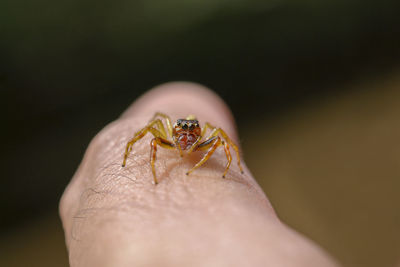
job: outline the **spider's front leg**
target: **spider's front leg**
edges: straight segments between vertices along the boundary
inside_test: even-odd
[[[222,141],[220,137],[219,136],[215,136],[199,144],[195,149],[198,150],[205,150],[209,148],[207,152],[199,162],[190,170],[186,173],[188,175],[207,161],[219,146],[223,145],[224,147],[225,153],[228,161],[224,172],[223,174],[223,178],[225,178],[225,176],[231,164],[231,162],[232,158],[229,150],[229,146],[226,142]]]
[[[134,144],[135,143],[142,138],[149,132],[150,132],[154,135],[152,136],[163,138],[165,135],[161,132],[153,127],[154,124],[157,123],[157,120],[156,120],[152,122],[147,126],[135,134],[135,136],[127,143],[124,155],[123,164],[122,162],[122,167],[125,167],[127,158],[130,152],[132,147]]]
[[[154,181],[155,184],[158,184],[158,181],[156,177],[155,166],[156,155],[157,149],[157,144],[165,148],[170,149],[174,149],[175,145],[171,142],[163,138],[157,137],[155,138],[153,138],[150,144],[151,146],[150,158],[152,170]]]

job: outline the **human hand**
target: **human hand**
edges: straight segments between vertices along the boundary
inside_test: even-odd
[[[254,179],[243,161],[244,174],[240,173],[233,154],[232,164],[225,179],[221,178],[227,161],[223,149],[218,149],[206,164],[187,176],[186,173],[202,156],[195,153],[181,159],[177,151],[158,149],[156,168],[159,184],[155,186],[149,160],[151,133],[135,144],[125,167],[121,167],[125,145],[135,132],[144,126],[156,111],[161,111],[171,116],[173,120],[195,113],[201,125],[207,121],[224,129],[237,145],[238,140],[232,115],[222,100],[213,93],[198,85],[187,83],[169,83],[149,92],[136,101],[120,118],[103,129],[92,141],[77,172],[65,191],[60,204],[60,212],[64,228],[71,266],[240,266],[338,266],[333,260],[312,242],[280,222],[265,195]]]

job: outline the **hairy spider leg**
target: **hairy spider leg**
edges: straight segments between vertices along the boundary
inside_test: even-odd
[[[196,169],[198,168],[206,162],[211,156],[219,146],[224,145],[224,148],[225,152],[228,162],[225,169],[223,176],[225,179],[225,176],[228,170],[231,163],[232,158],[229,151],[229,145],[225,142],[218,136],[215,136],[203,142],[196,147],[196,150],[204,150],[209,149],[207,152],[199,162],[190,170],[186,173],[188,175]]]
[[[161,132],[157,129],[151,126],[152,125],[156,122],[154,120],[153,122],[135,134],[135,135],[127,144],[126,148],[122,165],[122,167],[124,167],[126,163],[127,158],[129,154],[134,143],[141,139],[142,138],[148,133],[146,132],[150,132],[154,135],[152,136],[163,138],[164,136],[162,132]]]
[[[169,116],[165,114],[160,112],[156,112],[154,116],[153,115],[153,120],[156,119],[157,116],[159,116],[165,119],[168,131],[168,132],[171,138],[173,136],[173,132],[172,127],[171,120]]]
[[[162,147],[169,149],[174,149],[175,145],[171,142],[163,138],[157,137],[155,138],[153,138],[150,144],[151,148],[150,154],[150,158],[152,170],[154,181],[155,184],[158,184],[158,181],[156,177],[155,166],[156,155],[157,149],[157,144],[161,146]]]
[[[243,170],[241,165],[240,158],[239,150],[237,146],[229,137],[223,129],[219,128],[213,126],[207,122],[206,122],[204,127],[202,131],[202,135],[204,134],[207,128],[213,129],[208,138],[206,138],[206,141],[211,138],[219,135],[217,134],[220,134],[229,144],[235,150],[237,157],[237,163],[239,167],[242,174],[243,174]]]

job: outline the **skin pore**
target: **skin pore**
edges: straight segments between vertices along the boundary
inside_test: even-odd
[[[243,175],[236,164],[232,164],[224,180],[222,176],[227,160],[224,150],[221,146],[206,163],[187,176],[186,172],[198,162],[204,152],[194,152],[183,158],[174,150],[158,148],[156,166],[159,185],[152,184],[153,176],[149,162],[150,144],[152,137],[150,133],[136,143],[128,159],[125,167],[121,167],[124,149],[129,139],[151,119],[155,111],[161,111],[169,115],[173,121],[189,114],[195,114],[200,123],[210,122],[223,129],[235,143],[239,144],[232,115],[223,101],[211,91],[199,85],[181,82],[164,84],[150,91],[140,98],[118,119],[107,126],[92,140],[78,169],[63,195],[60,204],[60,214],[62,219],[71,266],[252,266],[338,266],[333,259],[315,244],[281,222],[277,217],[268,199],[258,185],[243,161]]]

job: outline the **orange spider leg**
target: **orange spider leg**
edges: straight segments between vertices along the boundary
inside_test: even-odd
[[[224,172],[222,177],[225,178],[225,174],[226,175],[231,164],[232,158],[231,153],[230,155],[229,144],[226,142],[222,141],[222,143],[224,146],[225,153],[228,161],[226,167],[225,171]]]
[[[158,181],[156,177],[155,166],[156,155],[157,149],[157,144],[165,148],[170,149],[174,149],[175,145],[171,142],[163,138],[157,137],[155,138],[153,138],[150,144],[151,148],[150,156],[152,171],[155,185],[156,184],[158,184]]]
[[[179,142],[176,142],[176,145],[178,149],[180,156],[181,157],[183,157],[183,152],[181,146]]]
[[[167,138],[166,132],[163,124],[161,120],[159,119],[153,119],[148,123],[146,127],[136,133],[135,133],[134,137],[135,137],[141,133],[145,128],[152,127],[154,128],[153,125],[157,125],[161,135],[160,136],[164,138]],[[132,146],[130,146],[129,151],[129,153],[132,149]]]
[[[163,137],[163,134],[158,130],[153,127],[149,126],[147,126],[135,134],[135,136],[127,143],[126,147],[123,161],[122,166],[123,167],[125,166],[127,158],[131,149],[133,145],[133,144],[145,136],[149,131],[156,137]],[[152,122],[150,125],[155,123],[156,122]]]
[[[225,131],[221,129],[211,125],[210,123],[206,122],[201,132],[201,134],[203,137],[207,129],[213,129],[211,133],[208,138],[205,139],[208,140],[213,137],[216,136],[220,133],[223,138],[232,146],[236,153],[238,162],[238,165],[240,169],[241,173],[243,173],[243,170],[240,161],[239,149],[238,148],[228,136],[225,132]]]
[[[201,140],[204,136],[206,132],[207,129],[210,128],[216,128],[212,126],[208,123],[206,123],[206,125],[201,129],[201,133],[197,140],[193,144],[187,152],[189,154],[193,152]],[[207,138],[207,140],[210,139],[211,136]]]
[[[201,136],[204,136],[206,132],[206,131],[208,128],[213,129],[217,128],[213,126],[207,122],[206,122],[204,127],[202,128],[201,132]]]
[[[215,151],[218,146],[222,145],[221,138],[218,136],[216,136],[198,145],[196,149],[200,150],[204,150],[208,148],[210,149],[207,152],[199,162],[190,170],[186,173],[188,175],[196,169],[205,163],[211,156]],[[228,169],[230,165],[230,157],[229,159],[230,154],[229,153],[229,157],[227,153],[228,164],[227,167]],[[227,169],[224,173],[225,176]]]
[[[232,146],[236,153],[237,157],[237,163],[240,169],[241,173],[243,173],[243,171],[240,160],[240,156],[238,147],[233,142],[228,136],[225,132],[225,131],[220,128],[217,128],[206,122],[205,126],[203,129],[203,130],[207,128],[206,127],[210,128],[214,128],[213,129],[210,135],[207,139],[211,138],[218,135],[219,134]]]
[[[159,119],[154,119],[156,120],[152,120],[146,127],[152,127],[156,124],[158,127],[158,129],[161,133],[163,138],[167,138],[167,135],[163,124],[161,120]]]
[[[163,117],[165,119],[169,135],[172,137],[173,136],[173,132],[172,127],[171,120],[169,116],[165,114],[160,112],[156,112],[154,116],[153,115],[153,120],[158,116]]]
[[[208,123],[206,123],[204,127],[201,129],[201,133],[197,140],[195,142],[188,151],[187,153],[189,154],[196,148],[198,144],[204,136],[208,128],[216,129],[214,128],[217,128]],[[209,136],[209,137],[205,139],[207,140],[209,139],[214,136]]]
[[[157,116],[163,117],[166,121],[167,128],[170,136],[173,138],[174,138],[173,133],[173,128],[171,122],[171,120],[169,116],[165,114],[157,111],[153,117],[154,120]],[[180,156],[183,157],[183,153],[180,145],[177,141],[176,146],[178,150]]]
[[[208,123],[206,123],[204,127],[201,129],[201,133],[197,140],[195,142],[188,151],[187,153],[189,154],[192,153],[199,143],[204,136],[208,128],[217,128],[213,126]],[[205,139],[207,140],[209,139],[213,136],[209,136],[209,137]]]

